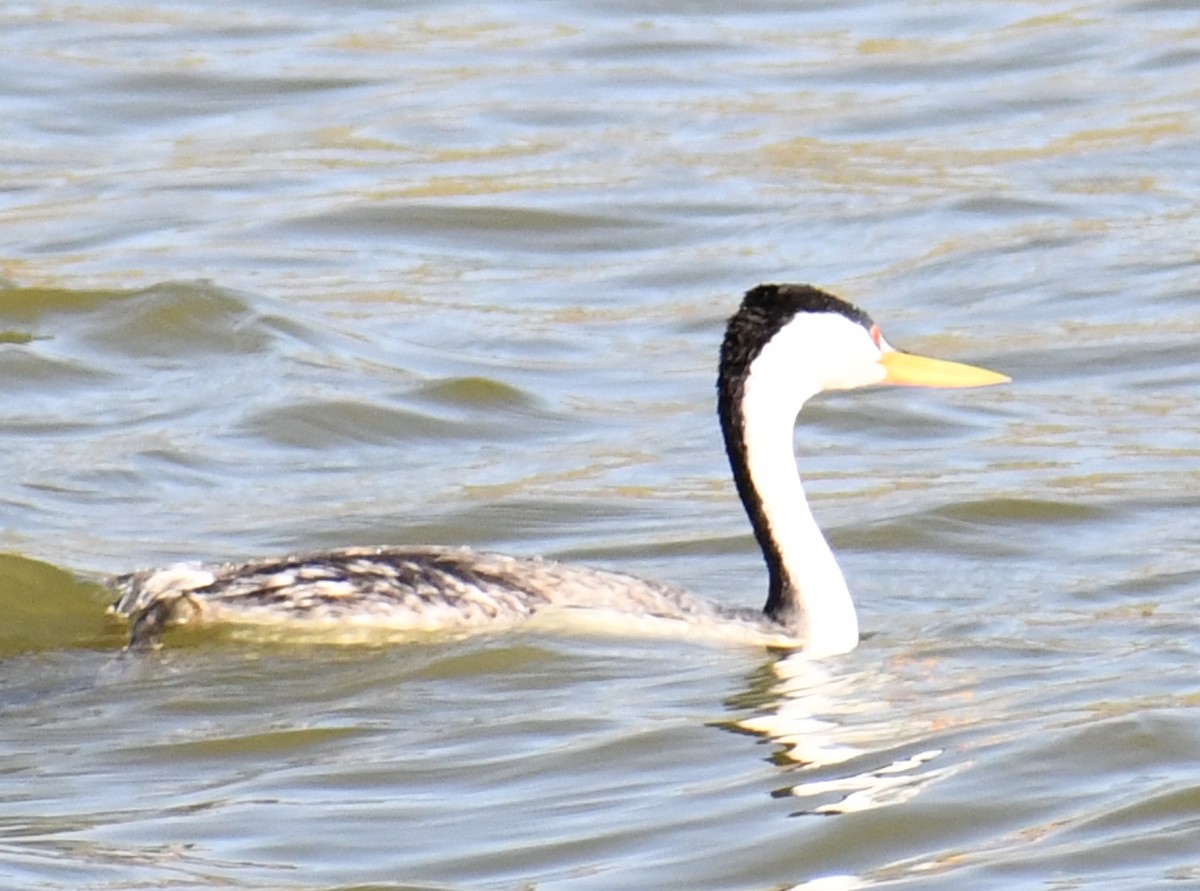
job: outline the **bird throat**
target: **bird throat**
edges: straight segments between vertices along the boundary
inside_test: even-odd
[[[793,380],[785,392],[775,386],[775,374],[757,378],[752,372],[720,397],[721,418],[733,475],[770,573],[770,588],[764,612],[804,639],[807,652],[846,653],[858,644],[858,626],[854,607],[840,568],[808,505],[796,464],[793,441],[795,419],[808,393]]]

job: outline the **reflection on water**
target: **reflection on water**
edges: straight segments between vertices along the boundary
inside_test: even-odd
[[[801,813],[824,815],[859,812],[906,802],[937,781],[951,776],[966,765],[930,766],[944,751],[918,748],[936,730],[933,716],[919,717],[899,707],[886,694],[904,691],[901,679],[870,669],[847,674],[831,671],[826,662],[810,660],[797,651],[767,663],[774,682],[752,697],[758,702],[754,715],[728,723],[728,727],[758,735],[782,747],[776,756],[792,785],[773,794],[787,793],[800,800]],[[911,755],[896,756],[905,749],[915,750]]]
[[[941,750],[930,750],[900,761],[896,761],[872,771],[838,780],[818,781],[798,785],[791,790],[799,798],[822,796],[832,793],[841,796],[836,803],[824,804],[811,809],[812,813],[825,814],[858,812],[879,807],[905,803],[936,781],[949,777],[957,771],[957,767],[923,769],[924,765],[942,754]]]

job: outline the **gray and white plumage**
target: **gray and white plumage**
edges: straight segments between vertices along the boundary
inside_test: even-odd
[[[576,566],[535,557],[519,558],[458,548],[430,547],[353,547],[333,551],[218,565],[182,564],[118,576],[111,585],[120,596],[110,609],[131,620],[130,641],[135,648],[156,643],[161,632],[172,625],[199,623],[273,624],[284,621],[315,628],[344,624],[370,625],[395,631],[473,630],[520,622],[543,610],[588,608],[678,620],[715,620],[720,613],[711,604],[681,589],[621,573]]]

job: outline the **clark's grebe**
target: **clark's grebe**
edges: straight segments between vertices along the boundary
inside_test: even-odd
[[[272,625],[314,629],[422,631],[484,629],[555,614],[615,613],[632,628],[652,619],[721,626],[737,637],[788,642],[820,656],[851,651],[860,636],[855,610],[841,571],[805,500],[793,452],[793,426],[803,404],[818,392],[884,384],[938,387],[973,387],[1005,382],[1008,377],[980,368],[895,351],[866,313],[833,295],[807,285],[771,284],[750,289],[728,324],[720,353],[717,410],[735,483],[769,570],[768,598],[762,612],[727,610],[681,590],[619,573],[584,568],[536,558],[516,558],[444,547],[362,547],[223,565],[184,564],[121,576],[112,581],[119,598],[110,610],[129,619],[131,647],[156,645],[163,628],[184,624]]]

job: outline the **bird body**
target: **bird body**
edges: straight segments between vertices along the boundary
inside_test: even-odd
[[[793,426],[803,403],[819,392],[885,383],[941,387],[980,386],[1008,380],[994,372],[895,351],[864,311],[808,285],[761,285],[748,292],[725,330],[718,379],[718,412],[734,480],[768,567],[768,602],[761,612],[721,608],[678,588],[617,573],[534,558],[519,558],[446,547],[361,547],[233,564],[179,565],[120,576],[112,584],[119,597],[110,610],[130,621],[131,647],[155,645],[163,629],[180,624],[230,624],[409,631],[471,631],[503,627],[551,615],[608,616],[618,629],[631,629],[645,620],[723,632],[721,636],[798,646],[815,655],[844,653],[858,645],[858,619],[844,577],[806,501],[793,453]]]
[[[327,639],[355,639],[364,628],[402,636],[431,632],[496,630],[537,618],[564,625],[619,630],[629,616],[661,621],[645,625],[662,629],[669,622],[705,625],[713,636],[768,643],[784,641],[787,632],[759,611],[721,608],[683,589],[621,573],[533,557],[515,557],[456,547],[361,547],[228,564],[182,564],[120,576],[113,585],[119,595],[112,611],[131,618],[130,640],[136,648],[155,643],[164,630],[174,625],[231,623],[249,626],[288,626]]]

